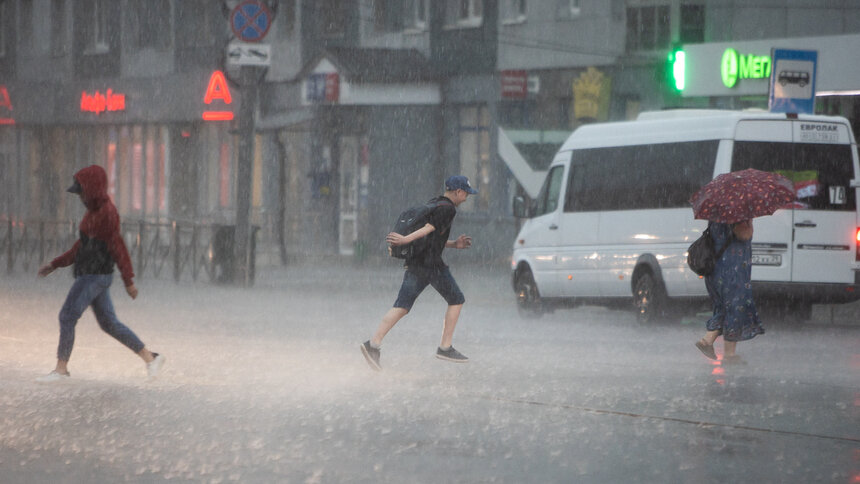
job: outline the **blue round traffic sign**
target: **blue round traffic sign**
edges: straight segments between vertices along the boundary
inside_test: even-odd
[[[272,18],[272,14],[268,7],[261,1],[257,0],[245,0],[235,7],[231,13],[230,22],[233,33],[240,39],[247,42],[259,42],[264,38],[271,26]]]

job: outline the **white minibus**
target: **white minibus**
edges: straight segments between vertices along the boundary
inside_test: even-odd
[[[694,219],[689,199],[693,193],[718,174],[750,168],[779,172],[794,182],[798,201],[772,215],[755,219],[752,245],[753,289],[758,304],[780,309],[779,315],[799,320],[809,319],[813,303],[846,303],[860,299],[860,220],[857,203],[860,175],[857,148],[848,120],[839,117],[746,111],[671,110],[643,113],[634,121],[586,125],[573,132],[554,157],[539,195],[530,203],[516,196],[513,213],[524,220],[513,246],[512,281],[520,314],[533,317],[562,303],[617,303],[631,300],[642,321],[664,318],[670,303],[707,300],[705,282],[686,265],[686,250],[708,225],[706,221]]]

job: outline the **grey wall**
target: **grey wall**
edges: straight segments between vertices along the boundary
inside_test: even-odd
[[[853,0],[714,0],[707,2],[706,21],[706,41],[710,42],[750,40],[774,38],[834,35],[860,32],[860,2]]]

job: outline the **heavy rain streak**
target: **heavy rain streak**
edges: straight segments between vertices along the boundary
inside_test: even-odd
[[[776,6],[771,2],[532,0],[0,0],[0,483],[577,483],[860,482],[860,238],[858,128],[860,124],[859,5],[821,0]]]

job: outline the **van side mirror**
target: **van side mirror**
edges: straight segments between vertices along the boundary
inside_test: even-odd
[[[512,207],[513,215],[518,218],[529,218],[530,216],[527,204],[523,196],[516,196],[513,200]]]

